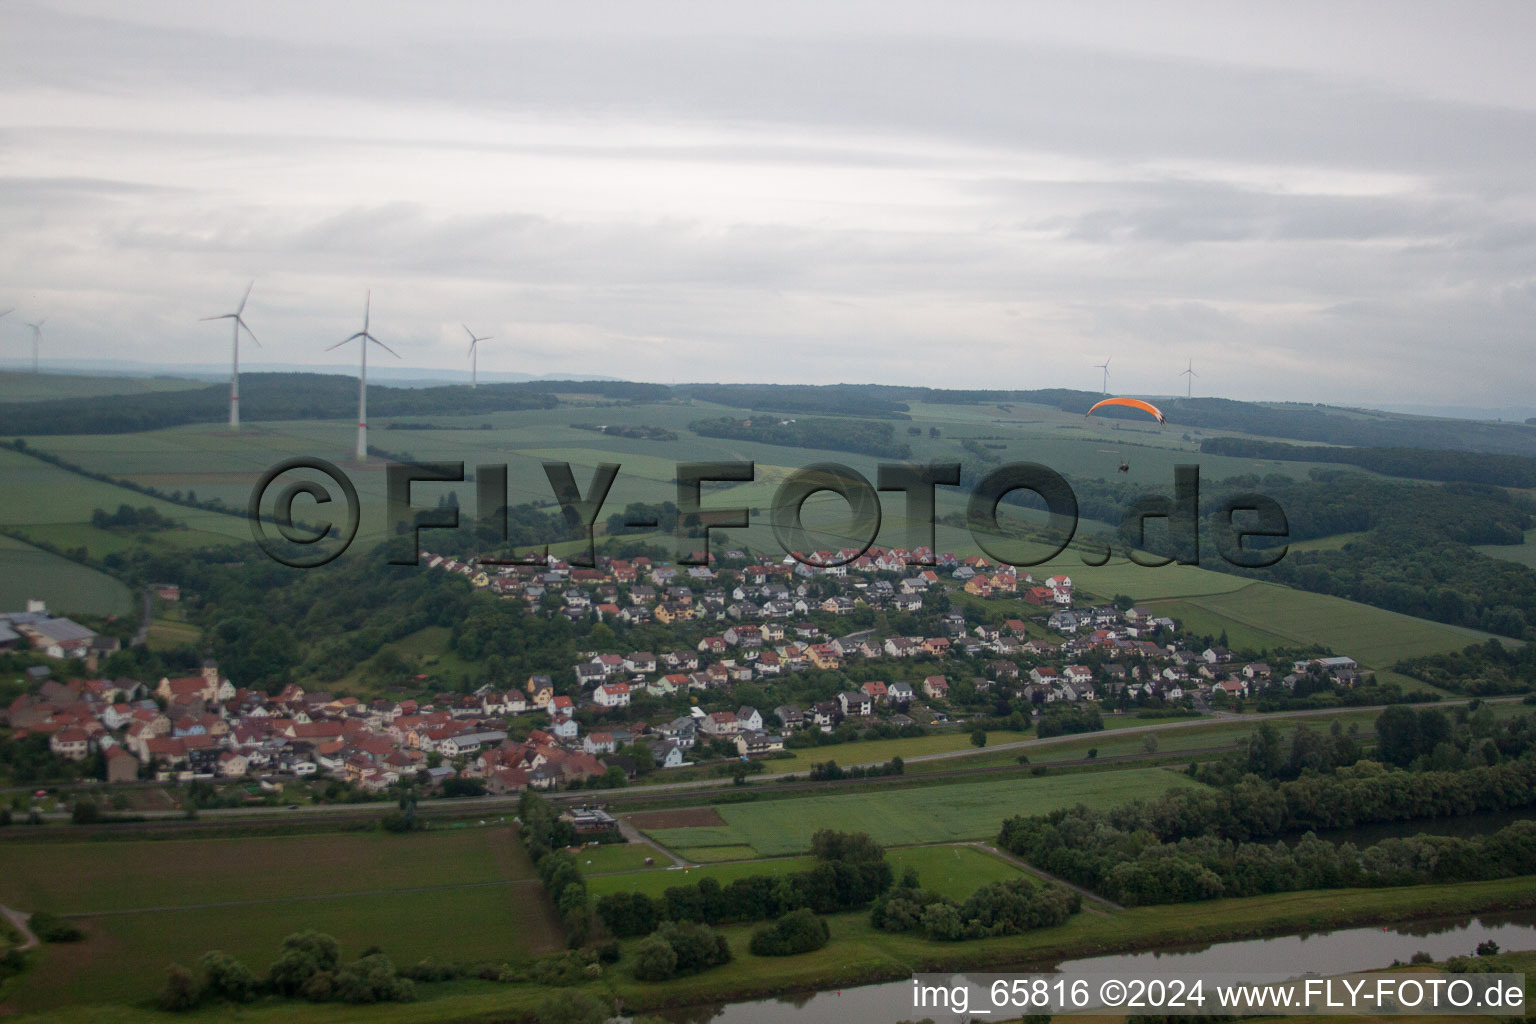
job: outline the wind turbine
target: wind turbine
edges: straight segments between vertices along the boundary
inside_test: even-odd
[[[1094,364],[1096,368],[1100,368],[1103,372],[1102,394],[1107,395],[1107,387],[1108,367],[1111,357],[1106,357],[1105,363],[1099,364]]]
[[[361,357],[358,423],[356,458],[358,462],[365,462],[367,457],[366,424],[366,374],[368,343],[373,342],[398,359],[398,354],[369,333],[369,324],[371,301],[371,289],[366,293],[365,304],[365,313],[363,329],[340,342],[328,347],[326,352],[360,339]]]
[[[1190,398],[1192,394],[1192,379],[1199,375],[1192,370],[1192,357],[1188,363],[1188,368],[1179,375],[1186,376],[1187,390],[1186,398]]]
[[[492,340],[492,336],[480,337],[475,336],[471,330],[465,325],[463,325],[471,340],[469,348],[469,352],[472,362],[472,388],[477,387],[477,349],[478,343],[488,340]]]
[[[33,363],[33,374],[39,373],[39,348],[43,325],[46,321],[46,317],[36,322],[29,322],[25,325],[31,329],[32,335]]]
[[[232,370],[230,394],[229,426],[231,430],[239,430],[239,359],[238,348],[240,332],[243,328],[251,340],[261,347],[259,341],[242,318],[242,313],[254,284],[252,280],[234,312],[200,319],[205,321],[232,319]]]

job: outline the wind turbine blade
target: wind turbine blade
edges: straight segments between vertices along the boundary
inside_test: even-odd
[[[382,342],[370,335],[364,335],[365,340],[364,343],[371,341],[392,354],[397,358],[401,358],[399,355]]]
[[[466,324],[461,324],[464,328],[471,339],[472,344],[478,340],[471,330],[467,326]]]
[[[199,322],[230,318],[235,317],[235,314],[224,314],[210,317],[199,318]]]
[[[6,316],[13,312],[14,312],[14,308],[8,308],[3,311],[0,311],[0,317]]]
[[[237,314],[234,317],[238,329],[243,329],[253,342],[255,342],[259,347],[263,347],[253,332]]]
[[[242,313],[254,284],[254,279],[248,285],[235,312],[236,318]]]
[[[365,294],[365,319],[363,331],[366,335],[369,325],[369,321],[371,306],[371,289],[368,289]]]
[[[355,334],[337,343],[327,347],[324,351],[329,351],[347,344],[356,339],[360,336],[360,332],[359,334]]]

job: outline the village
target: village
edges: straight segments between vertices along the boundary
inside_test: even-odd
[[[1123,601],[1079,608],[1069,576],[1041,579],[983,558],[877,548],[864,553],[822,551],[802,558],[755,559],[729,549],[718,564],[678,567],[639,558],[602,558],[596,568],[573,567],[564,561],[490,567],[425,554],[427,570],[463,575],[473,587],[522,606],[522,611],[628,626],[660,623],[678,634],[714,630],[695,642],[664,651],[588,651],[564,679],[535,673],[523,685],[415,698],[362,698],[287,686],[275,695],[239,686],[208,661],[199,675],[161,679],[51,678],[43,666],[32,668],[35,685],[4,711],[14,739],[45,733],[51,753],[73,762],[102,754],[105,781],[332,777],[378,793],[407,780],[438,787],[452,778],[476,779],[491,794],[569,787],[600,777],[634,779],[639,746],[655,769],[684,767],[699,757],[757,759],[777,753],[798,730],[883,725],[901,730],[963,723],[969,711],[952,700],[959,678],[945,663],[965,661],[969,692],[1007,701],[1038,716],[1055,706],[1153,704],[1207,710],[1277,684],[1291,690],[1308,672],[1349,688],[1360,678],[1350,657],[1312,657],[1277,667],[1257,661],[1238,662],[1224,647],[1188,644],[1174,621]],[[762,708],[735,704],[734,687],[805,673],[838,673],[857,663],[877,665],[886,677],[849,685],[827,699]],[[0,628],[69,665],[94,666],[101,646],[86,627],[49,617],[41,605],[0,617]],[[889,610],[935,626],[930,635],[888,635],[850,623],[861,609]],[[965,594],[988,603],[942,601],[947,610],[922,616],[926,599]],[[976,610],[1006,603],[1018,616],[982,622]],[[630,707],[640,697],[654,713],[637,717]]]

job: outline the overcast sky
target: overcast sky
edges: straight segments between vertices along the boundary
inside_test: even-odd
[[[598,373],[635,379],[1098,387],[1096,364],[1111,356],[1111,391],[1182,394],[1181,369],[1193,358],[1196,394],[1356,403],[1527,404],[1536,302],[1536,4],[926,4],[333,4],[0,2],[0,309],[0,357],[27,351],[25,320],[48,316],[45,356],[197,364],[227,359],[228,333],[196,318],[229,311],[254,277],[247,317],[266,347],[242,347],[242,365],[338,362],[324,347],[358,329],[365,288],[373,288],[375,333],[413,366],[468,369],[461,321],[488,335],[481,370]]]

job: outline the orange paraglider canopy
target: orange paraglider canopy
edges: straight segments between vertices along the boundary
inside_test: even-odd
[[[1115,397],[1102,400],[1092,406],[1084,416],[1090,415],[1099,408],[1112,405],[1129,407],[1141,410],[1150,414],[1161,424],[1165,424],[1165,418],[1162,412],[1155,406],[1145,401],[1132,398]]]

